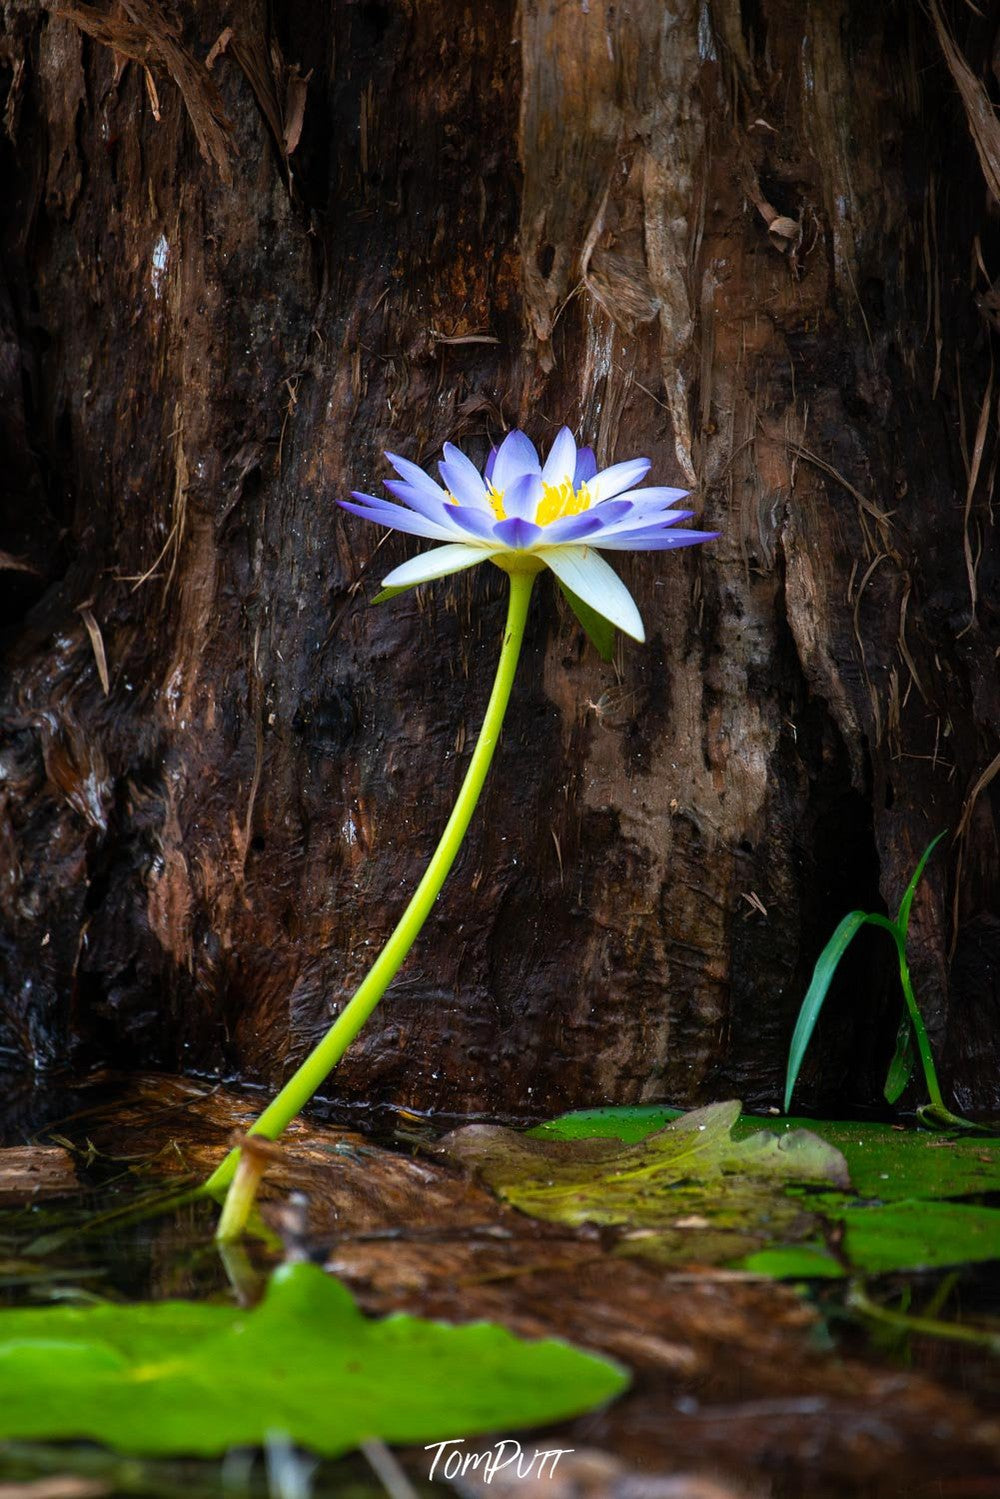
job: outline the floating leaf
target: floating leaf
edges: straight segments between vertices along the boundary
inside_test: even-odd
[[[950,1198],[1000,1191],[1000,1139],[942,1138],[940,1133],[876,1123],[742,1115],[732,1128],[736,1140],[765,1129],[780,1136],[806,1129],[815,1131],[844,1156],[853,1187],[861,1197],[894,1200],[919,1197]],[[678,1112],[656,1105],[576,1111],[535,1127],[528,1133],[536,1138],[641,1140],[663,1127],[665,1120],[678,1117]]]
[[[847,1273],[836,1258],[825,1249],[814,1245],[804,1244],[792,1246],[783,1246],[761,1250],[746,1256],[740,1263],[739,1268],[753,1273],[770,1276],[776,1279],[794,1279],[799,1280],[841,1278]]]
[[[895,1201],[913,1198],[943,1199],[1000,1191],[1000,1140],[944,1139],[940,1133],[867,1122],[791,1120],[770,1123],[769,1127],[794,1131],[808,1123],[841,1152],[847,1162],[852,1183],[859,1197]],[[765,1121],[745,1116],[734,1133],[759,1127]]]
[[[296,1263],[275,1271],[263,1302],[252,1311],[179,1301],[127,1306],[50,1307],[0,1311],[0,1439],[87,1438],[127,1453],[217,1455],[233,1446],[261,1445],[273,1431],[324,1455],[339,1455],[371,1437],[406,1444],[546,1423],[585,1411],[617,1395],[628,1382],[622,1368],[553,1339],[529,1343],[488,1322],[454,1327],[399,1314],[378,1322],[364,1317],[345,1288],[314,1265]]]
[[[660,1260],[697,1259],[703,1263],[727,1261],[741,1269],[791,1279],[830,1278],[845,1274],[844,1266],[875,1273],[1000,1258],[1000,1211],[937,1200],[1000,1191],[1000,1140],[946,1139],[939,1133],[875,1123],[762,1118],[744,1115],[732,1123],[731,1146],[756,1145],[764,1128],[779,1140],[799,1139],[810,1125],[842,1156],[858,1197],[829,1193],[792,1197],[752,1179],[723,1174],[721,1190],[682,1181],[669,1189],[674,1220],[651,1226],[667,1198],[651,1197],[634,1210],[622,1250]],[[570,1141],[602,1147],[593,1159],[603,1177],[614,1159],[627,1171],[637,1143],[662,1139],[664,1121],[677,1115],[659,1104],[577,1111],[533,1128],[534,1142]],[[519,1207],[536,1211],[536,1193],[501,1187],[495,1171],[487,1167],[486,1179]],[[836,1255],[816,1241],[834,1225],[845,1227],[844,1241]],[[739,1156],[723,1152],[724,1173],[738,1167]],[[675,1135],[682,1120],[704,1121],[703,1109],[672,1124]],[[641,1199],[644,1177],[631,1178]]]
[[[542,1123],[525,1132],[529,1137],[564,1140],[606,1138],[629,1142],[639,1141],[681,1116],[684,1111],[657,1105],[609,1107],[574,1111]]]
[[[758,1131],[739,1141],[731,1137],[741,1106],[733,1102],[713,1105],[682,1116],[637,1144],[598,1138],[567,1140],[530,1138],[502,1128],[471,1126],[453,1133],[440,1142],[448,1154],[472,1166],[499,1195],[532,1216],[561,1223],[614,1225],[626,1230],[622,1250],[661,1260],[718,1263],[758,1248],[784,1234],[794,1238],[816,1236],[816,1220],[800,1200],[785,1195],[789,1183],[850,1185],[846,1165],[839,1152],[805,1129],[780,1136]]]
[[[872,1273],[922,1269],[988,1261],[1000,1258],[1000,1210],[959,1203],[909,1200],[876,1207],[853,1203],[830,1202],[830,1216],[838,1216],[844,1227],[843,1252],[854,1268]]]

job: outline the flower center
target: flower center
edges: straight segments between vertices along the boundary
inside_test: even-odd
[[[575,492],[571,481],[567,479],[559,485],[543,484],[543,496],[538,508],[535,520],[537,525],[546,526],[558,519],[578,514],[590,508],[590,496],[585,483]]]
[[[557,519],[578,514],[589,509],[591,505],[591,498],[586,483],[574,490],[572,483],[568,478],[559,485],[544,484],[542,498],[538,506],[534,521],[538,526],[547,526]],[[487,480],[486,487],[487,498],[496,519],[500,521],[508,518],[503,502],[504,493]],[[457,506],[461,502],[449,492],[447,497],[448,503]]]

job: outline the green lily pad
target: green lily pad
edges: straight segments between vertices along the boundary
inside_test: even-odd
[[[844,1267],[826,1249],[813,1245],[799,1245],[768,1248],[746,1256],[740,1263],[740,1268],[750,1272],[778,1279],[804,1280],[842,1278],[846,1273]]]
[[[234,1445],[262,1445],[274,1431],[322,1455],[340,1455],[372,1436],[394,1443],[420,1443],[460,1435],[549,1423],[591,1409],[621,1392],[629,1378],[619,1366],[554,1339],[526,1343],[492,1323],[450,1326],[402,1315],[376,1321],[364,1317],[345,1288],[311,1264],[295,1264],[275,1271],[262,1304],[252,1310],[179,1301],[127,1306],[44,1307],[0,1312],[0,1439],[83,1438],[135,1455],[218,1455]]]
[[[681,1116],[684,1111],[659,1105],[635,1105],[637,1106],[606,1107],[570,1112],[535,1126],[526,1132],[529,1137],[544,1139],[578,1139],[607,1138],[630,1142],[638,1142]]]
[[[822,1137],[838,1148],[847,1160],[853,1185],[859,1196],[894,1201],[916,1198],[946,1199],[1000,1191],[1000,1141],[966,1136],[951,1138],[934,1131],[915,1129],[900,1130],[886,1124],[809,1121]],[[784,1119],[770,1122],[768,1128],[793,1131],[808,1121]],[[746,1117],[735,1133],[760,1127],[761,1121]]]
[[[502,1128],[474,1126],[454,1132],[441,1142],[445,1152],[469,1165],[505,1200],[534,1217],[565,1223],[613,1225],[625,1230],[619,1251],[665,1262],[721,1263],[777,1240],[815,1238],[819,1221],[804,1202],[785,1193],[790,1183],[849,1186],[848,1172],[841,1153],[804,1129],[780,1137],[760,1131],[736,1141],[731,1133],[740,1113],[739,1102],[720,1103],[679,1117],[637,1144],[605,1139],[550,1139],[524,1136]]]
[[[1000,1139],[944,1138],[939,1131],[897,1128],[888,1124],[742,1115],[732,1128],[736,1140],[764,1129],[782,1136],[811,1128],[845,1157],[853,1186],[860,1196],[892,1201],[918,1197],[944,1199],[1000,1191]],[[679,1116],[677,1111],[656,1105],[577,1111],[547,1122],[529,1132],[533,1137],[552,1139],[613,1139],[638,1142]]]
[[[1000,1210],[968,1204],[912,1200],[875,1207],[861,1203],[831,1204],[831,1216],[837,1215],[844,1228],[843,1253],[851,1266],[874,1274],[902,1270],[928,1269],[967,1263],[979,1263],[1000,1258]]]
[[[687,1236],[688,1251],[707,1263],[729,1244],[729,1262],[741,1269],[786,1279],[836,1278],[849,1269],[878,1274],[1000,1259],[1000,1210],[948,1200],[1000,1191],[1000,1139],[947,1138],[936,1132],[869,1123],[742,1116],[732,1123],[732,1141],[750,1145],[764,1128],[778,1139],[797,1140],[807,1125],[813,1125],[828,1144],[842,1153],[857,1197],[828,1193],[799,1199],[800,1214],[771,1194],[768,1214],[758,1192],[728,1183],[727,1195],[707,1217],[705,1238],[696,1242]],[[658,1138],[668,1119],[690,1118],[658,1105],[576,1111],[532,1129],[534,1139],[600,1143],[611,1150]],[[676,1234],[649,1234],[647,1224],[633,1221],[633,1233],[624,1246],[627,1252],[675,1259],[684,1246]],[[804,1240],[825,1224],[845,1229],[836,1255]],[[748,1247],[737,1248],[741,1226]],[[720,1241],[711,1236],[720,1228],[726,1236]]]

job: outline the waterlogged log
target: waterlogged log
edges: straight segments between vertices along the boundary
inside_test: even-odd
[[[0,1149],[0,1206],[19,1207],[43,1200],[73,1195],[79,1188],[73,1158],[67,1149],[56,1146],[28,1146]]]
[[[970,997],[950,1008],[949,962],[970,973],[967,942],[994,901],[999,860],[991,794],[997,703],[990,294],[996,233],[939,26],[975,71],[991,52],[987,23],[955,2],[936,19],[847,1],[802,7],[640,0],[633,4],[290,4],[29,8],[0,5],[9,202],[0,255],[5,490],[0,511],[5,676],[0,757],[0,1043],[16,1067],[109,1059],[236,1074],[274,1086],[328,1025],[391,927],[444,824],[486,696],[503,616],[502,579],[483,568],[372,610],[378,579],[416,548],[337,511],[335,497],[380,487],[385,446],[429,465],[449,439],[479,458],[515,423],[544,445],[565,421],[607,461],[646,453],[658,483],[693,484],[697,517],[724,534],[709,550],[619,559],[649,634],[605,668],[543,587],[489,793],[439,908],[378,1015],[330,1085],[338,1095],[441,1110],[534,1116],[593,1101],[779,1099],[787,1043],[814,957],[845,910],[895,904],[931,835],[954,830],[920,890],[912,926],[914,975],[936,1039],[961,1068]],[[850,960],[809,1059],[801,1097],[843,1109],[878,1099],[899,1018],[890,957],[878,935]],[[962,1110],[999,1105],[995,1071],[978,1062]]]

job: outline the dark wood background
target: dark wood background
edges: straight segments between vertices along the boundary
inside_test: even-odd
[[[0,723],[0,1042],[11,1068],[174,1067],[276,1083],[327,1025],[396,918],[443,825],[489,690],[504,607],[501,575],[485,568],[371,609],[380,575],[415,550],[411,538],[379,536],[333,504],[353,487],[378,491],[386,445],[429,465],[449,439],[477,458],[512,424],[545,445],[565,421],[608,462],[642,452],[660,483],[688,483],[718,543],[675,556],[619,556],[650,636],[605,668],[541,587],[498,763],[472,834],[418,949],[331,1087],[333,1096],[431,1109],[533,1115],[596,1101],[779,1100],[788,1038],[818,948],[849,907],[894,908],[925,843],[950,829],[914,909],[915,981],[960,1106],[999,1108],[997,956],[997,578],[993,502],[997,426],[992,275],[1000,273],[995,197],[989,192],[995,14],[856,0],[394,1],[39,6],[8,0],[0,6],[4,192],[0,300],[0,599],[5,667]],[[803,1080],[803,1101],[843,1109],[877,1101],[899,1014],[888,945],[877,933],[848,963]]]

